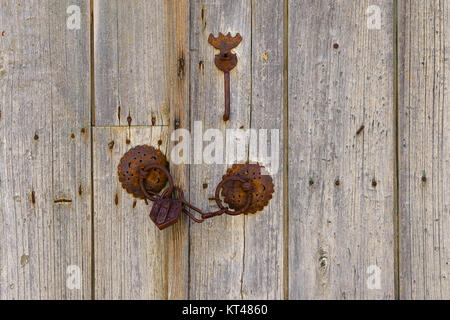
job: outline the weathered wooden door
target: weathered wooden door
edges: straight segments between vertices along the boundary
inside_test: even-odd
[[[0,7],[0,299],[413,299],[450,298],[450,183],[450,132],[449,101],[450,3],[444,0],[231,0],[91,0],[38,1],[2,0]],[[169,158],[175,144],[170,134],[183,127],[191,132],[214,129],[225,137],[227,129],[255,129],[268,134],[268,148],[277,154],[280,166],[272,174],[276,192],[265,211],[245,216],[220,216],[198,225],[184,217],[177,224],[161,232],[148,219],[149,206],[125,193],[117,178],[117,164],[124,153],[134,146],[146,143],[162,150]],[[180,166],[172,162],[170,170],[190,201],[205,209],[212,209],[214,203],[208,200],[229,165],[195,161]],[[243,42],[235,49],[240,62],[231,72],[231,120],[222,122],[224,74],[214,66],[215,49],[206,41],[210,33],[241,33]],[[203,147],[208,140],[193,141]]]

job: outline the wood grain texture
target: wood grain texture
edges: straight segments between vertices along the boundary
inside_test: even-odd
[[[188,0],[181,1],[96,1],[94,7],[96,110],[96,126],[117,126],[140,125],[142,130],[150,130],[150,126],[171,123],[170,132],[175,129],[175,123],[184,128],[188,128],[189,98],[189,22],[190,5]],[[188,294],[188,224],[184,216],[179,223],[165,231],[165,245],[153,248],[154,256],[164,256],[165,261],[160,261],[164,278],[161,284],[143,284],[138,291],[133,291],[132,286],[127,287],[120,295],[115,288],[109,288],[110,293],[104,292],[106,284],[101,284],[100,297],[133,297],[147,298],[154,297],[174,299],[186,298]],[[171,172],[177,184],[186,189],[188,178],[185,166],[171,163]],[[144,272],[148,266],[147,260],[142,260],[136,267]],[[141,252],[137,247],[135,254],[146,256],[148,252]],[[144,277],[156,278],[155,273],[151,272]],[[143,236],[136,241],[146,241]],[[165,126],[164,134],[169,134]],[[161,140],[165,141],[169,138],[165,136]]]
[[[170,66],[166,65],[169,42],[174,40],[167,37],[168,18],[172,18],[167,11],[167,1],[161,0],[144,1],[136,0],[95,0],[94,4],[95,74],[95,125],[100,126],[126,126],[130,116],[132,125],[160,125],[168,123],[169,111],[169,100],[166,76]]]
[[[372,1],[339,1],[323,0],[311,2],[290,0],[289,5],[289,53],[288,85],[289,105],[289,299],[394,299],[394,179],[395,149],[393,82],[393,1],[376,1],[382,13],[381,30],[368,30],[366,11]],[[380,269],[381,282],[379,289],[370,289],[367,283],[371,278],[367,268],[372,265]]]
[[[258,139],[249,143],[267,144],[267,157],[262,147],[258,145],[258,161],[266,166],[270,171],[275,187],[275,191],[268,207],[264,211],[244,217],[244,251],[242,279],[242,292],[243,298],[254,299],[284,299],[284,235],[283,186],[284,182],[283,171],[283,132],[284,121],[283,116],[283,29],[284,9],[282,1],[275,2],[267,0],[261,1],[253,0],[252,5],[252,91],[251,128],[258,130]],[[264,138],[262,130],[267,130],[267,137],[268,141]]]
[[[399,149],[400,257],[400,299],[450,299],[450,240],[449,236],[450,224],[450,146],[449,85],[450,63],[448,53],[450,49],[450,5],[448,1],[414,1],[400,0],[399,8]]]
[[[169,19],[167,19],[167,44],[168,44],[166,60],[167,70],[167,81],[166,86],[168,94],[169,107],[170,111],[170,118],[169,133],[171,137],[176,129],[189,129],[189,105],[190,53],[189,49],[190,29],[190,0],[174,0],[165,2],[167,9]],[[189,225],[188,220],[184,214],[178,222],[178,223],[170,228],[168,242],[168,299],[185,299],[188,297],[189,259]],[[184,197],[189,200],[189,171],[186,163],[176,164],[170,156],[170,171],[178,186],[185,190]],[[170,141],[170,151],[174,146],[176,141]]]
[[[149,218],[151,207],[146,205],[144,201],[135,199],[123,189],[118,179],[117,167],[123,154],[131,148],[137,145],[146,144],[158,147],[158,141],[161,140],[160,150],[165,154],[167,147],[167,126],[156,126],[152,128],[94,128],[94,155],[94,201],[95,285],[95,299],[167,299],[167,267],[168,236],[171,229],[160,231]]]
[[[74,0],[7,0],[0,2],[0,299],[394,299],[450,299],[450,185],[448,177],[450,170],[449,82],[450,4],[445,0],[318,0],[314,1],[224,0],[92,0],[94,53],[91,61],[90,1]],[[150,144],[167,153],[177,145],[168,138],[178,127],[191,130],[191,165],[171,163],[171,171],[177,184],[183,187],[187,199],[204,210],[216,210],[215,202],[208,200],[229,164],[224,164],[231,153],[227,129],[268,129],[268,153],[277,148],[278,164],[256,159],[271,168],[276,190],[268,208],[250,216],[220,216],[197,225],[183,216],[177,224],[160,232],[148,217],[151,207],[127,194],[118,181],[117,166],[124,152],[139,144]],[[243,41],[235,50],[239,65],[231,71],[231,118],[226,124],[222,119],[224,108],[224,74],[214,65],[214,55],[218,53],[207,41],[209,33],[241,33]],[[198,157],[212,141],[196,139],[208,129],[217,129],[224,136],[223,162],[210,165]],[[66,23],[68,5],[78,5],[81,10],[81,30],[68,30]],[[367,24],[371,4],[381,8],[381,30],[369,30]],[[81,268],[81,289],[71,289],[68,266]],[[253,147],[261,141],[247,137],[243,158],[236,162],[246,161]],[[91,63],[95,72],[95,97],[91,96]],[[377,267],[380,273],[380,287],[373,281]],[[398,35],[394,34],[395,8],[397,12]],[[91,97],[96,104],[91,122]],[[395,43],[398,49],[398,65],[395,61]],[[395,241],[398,216],[398,247]],[[282,159],[286,147],[288,159]]]
[[[191,4],[191,78],[190,83],[191,131],[194,135],[195,126],[200,123],[204,131],[211,128],[219,130],[225,138],[226,128],[241,128],[246,129],[250,128],[251,94],[251,3],[247,1],[228,1],[224,0],[209,2],[193,0]],[[244,291],[245,259],[245,224],[243,215],[234,217],[223,215],[207,221],[202,224],[190,223],[190,279],[189,298],[194,299],[235,299],[246,298],[250,292]],[[240,33],[243,39],[241,43],[235,50],[238,57],[238,65],[230,72],[231,84],[231,120],[224,124],[222,117],[224,110],[224,74],[214,65],[214,57],[218,52],[208,42],[208,37],[211,32],[217,37],[219,32],[235,34]],[[215,202],[206,200],[215,193],[215,188],[225,172],[227,166],[223,164],[205,164],[193,158],[196,151],[194,146],[191,151],[193,163],[190,167],[190,201],[206,211],[216,210]],[[211,143],[202,143],[197,139],[201,149],[197,155],[201,155],[203,146]],[[226,155],[229,150],[224,153],[223,161]]]
[[[91,286],[91,254],[90,129],[90,42],[89,27],[90,23],[89,4],[84,1],[5,1],[1,3],[0,18],[1,41],[0,46],[0,203],[0,299],[73,299],[90,298]],[[68,5],[79,5],[81,13],[81,30],[70,30],[66,28],[67,10]],[[66,272],[69,265],[77,266],[81,272],[81,288],[70,289],[70,275]],[[57,202],[63,198],[66,202]]]

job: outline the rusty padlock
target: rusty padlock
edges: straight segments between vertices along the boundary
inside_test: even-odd
[[[139,183],[145,196],[154,202],[149,217],[161,231],[162,230],[177,222],[183,209],[183,203],[181,198],[174,198],[174,190],[178,190],[178,187],[174,187],[173,179],[166,167],[156,163],[151,163],[140,169],[139,176]],[[160,195],[145,188],[144,183],[150,175],[155,173],[155,170],[161,174],[161,173],[167,177],[168,183],[168,188]]]
[[[177,222],[181,213],[183,208],[183,204],[181,199],[177,199],[169,198],[163,199],[163,198],[155,201],[151,210],[150,215],[151,220],[153,221],[160,230],[162,230],[168,227]]]

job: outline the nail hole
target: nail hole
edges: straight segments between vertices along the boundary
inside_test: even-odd
[[[365,126],[363,125],[362,124],[358,130],[357,130],[356,134],[358,135],[364,130]]]

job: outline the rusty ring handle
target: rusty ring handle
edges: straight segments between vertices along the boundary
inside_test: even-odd
[[[139,183],[141,190],[145,196],[147,198],[153,201],[157,200],[160,196],[159,197],[157,193],[150,191],[149,192],[153,195],[150,195],[147,191],[144,186],[144,175],[150,171],[152,169],[158,169],[164,172],[164,173],[167,177],[168,178],[169,188],[164,191],[161,196],[163,198],[167,197],[173,193],[174,187],[173,179],[170,173],[167,168],[161,165],[157,164],[150,164],[142,168],[141,168],[139,176]]]
[[[182,190],[180,189],[181,193],[181,197],[184,204],[191,209],[199,213],[203,217],[200,220],[193,217],[187,209],[182,210],[191,217],[194,221],[198,222],[202,222],[206,219],[221,215],[224,213],[231,215],[238,215],[244,213],[249,207],[251,203],[252,198],[251,193],[248,193],[248,196],[246,204],[241,210],[236,211],[232,211],[228,208],[224,206],[220,198],[220,192],[224,185],[228,182],[233,181],[237,181],[248,184],[248,188],[244,191],[250,191],[253,189],[250,182],[248,180],[238,177],[228,177],[224,179],[220,182],[216,188],[215,197],[210,199],[210,200],[214,199],[220,210],[214,212],[210,212],[206,213],[201,210],[185,200],[183,196]]]
[[[252,194],[248,191],[251,191],[253,188],[250,182],[247,180],[240,177],[235,176],[231,176],[224,179],[220,182],[216,188],[214,200],[215,200],[218,206],[221,210],[219,211],[225,210],[224,212],[229,215],[238,215],[244,213],[249,207],[251,203],[252,199]],[[244,186],[244,191],[247,191],[248,196],[246,204],[243,208],[237,211],[230,211],[230,209],[225,207],[222,202],[220,198],[220,192],[223,187],[226,183],[231,181],[238,181],[244,184],[249,184],[246,186]]]

